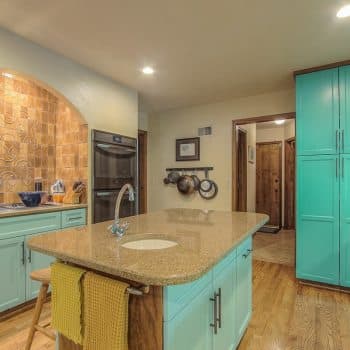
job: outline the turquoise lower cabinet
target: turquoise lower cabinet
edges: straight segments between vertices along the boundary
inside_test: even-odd
[[[24,241],[23,237],[12,238],[0,240],[0,261],[1,271],[0,276],[1,276],[0,299],[0,312],[15,306],[25,301],[25,258]]]
[[[297,258],[296,269],[296,274],[298,278],[321,282],[331,284],[339,284],[339,202],[340,160],[339,156],[327,155],[320,155],[318,156],[308,156],[298,157],[297,162],[297,219],[296,254]]]
[[[193,298],[191,302],[170,321],[164,322],[164,349],[169,350],[212,350],[212,330],[210,327],[210,323],[214,322],[213,317],[213,307],[210,302],[210,298],[212,297],[212,291],[211,284],[209,284]]]
[[[236,329],[236,320],[238,307],[236,308],[236,263],[236,259],[231,257],[227,261],[223,261],[223,266],[221,270],[219,265],[218,268],[214,268],[214,290],[218,305],[218,329],[217,333],[213,338],[213,349],[218,350],[229,350],[234,349],[237,344],[235,329]]]
[[[251,318],[252,312],[252,246],[252,242],[251,238],[244,243],[238,251],[237,260],[237,271],[236,294],[236,329],[237,339],[239,343],[242,338]]]
[[[26,265],[26,300],[30,300],[36,298],[38,294],[40,287],[40,282],[34,281],[30,278],[30,273],[33,271],[49,267],[51,263],[56,259],[50,256],[33,251],[27,246],[27,241],[35,235],[25,236],[26,260],[27,258]]]
[[[341,155],[341,190],[340,195],[341,199],[340,204],[340,269],[340,284],[346,287],[350,287],[350,155]]]
[[[164,287],[163,299],[164,307],[164,322],[163,326],[164,336],[164,350],[235,350],[248,325],[252,311],[252,269],[251,248],[252,240],[250,236],[236,249],[229,254],[204,276],[193,282],[181,285]]]
[[[63,228],[84,225],[86,222],[86,208],[77,209],[37,214],[23,215],[11,217],[0,218],[0,279],[1,283],[0,292],[0,312],[7,310],[29,300],[36,298],[40,287],[39,283],[31,280],[29,275],[32,271],[44,268],[49,267],[54,258],[48,256],[40,253],[31,251],[27,246],[27,242],[33,235],[50,231],[59,230]]]

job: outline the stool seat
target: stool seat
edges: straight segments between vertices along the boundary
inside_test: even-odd
[[[50,284],[51,280],[51,270],[50,268],[46,268],[44,269],[36,270],[32,272],[31,271],[30,278],[33,280],[40,282],[44,284]]]

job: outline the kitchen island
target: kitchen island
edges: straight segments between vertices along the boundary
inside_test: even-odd
[[[112,223],[108,222],[39,235],[29,241],[30,248],[39,252],[53,256],[62,261],[85,268],[110,277],[128,282],[143,293],[142,295],[131,295],[129,309],[129,350],[179,350],[212,349],[219,350],[236,348],[248,324],[251,314],[251,267],[252,234],[268,221],[268,215],[239,212],[211,211],[191,209],[168,209],[128,218],[130,225],[126,235],[122,239],[118,239],[108,231],[108,226]],[[64,350],[81,348],[61,336],[59,349]],[[161,249],[162,243],[172,242],[170,247]],[[151,240],[148,244],[136,245],[132,243]],[[149,247],[154,249],[139,249]]]

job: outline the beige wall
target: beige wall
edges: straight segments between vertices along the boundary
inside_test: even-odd
[[[149,158],[150,156],[148,202],[150,211],[162,208],[177,207],[186,207],[231,210],[232,188],[232,120],[242,118],[281,113],[295,111],[294,90],[284,91],[243,98],[238,98],[218,103],[174,110],[152,116],[149,121]],[[217,182],[220,191],[214,200],[204,200],[197,194],[187,197],[181,196],[173,186],[163,185],[162,180],[166,174],[165,168],[178,166],[213,166],[215,170],[210,173],[210,177]],[[197,128],[207,126],[212,126],[214,135],[201,137],[201,160],[194,162],[175,162],[175,139],[180,138],[197,136]]]
[[[261,129],[257,128],[256,135],[256,142],[282,141],[282,177],[281,181],[282,195],[282,225],[284,225],[284,211],[285,185],[284,187],[285,181],[285,147],[284,140],[295,136],[295,120],[287,120],[285,125],[268,127]]]
[[[17,72],[45,84],[67,98],[88,123],[89,129],[98,129],[122,134],[133,137],[137,137],[138,121],[138,95],[136,91],[120,84],[81,65],[8,31],[0,28],[1,53],[0,58],[0,70]],[[89,158],[88,167],[91,168],[91,147],[89,147]],[[89,176],[89,188],[91,188],[91,176]],[[89,144],[91,141],[91,135],[89,131]]]

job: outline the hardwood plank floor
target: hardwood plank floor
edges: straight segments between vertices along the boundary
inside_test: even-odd
[[[350,295],[348,294],[301,285],[296,281],[294,267],[260,261],[254,261],[253,276],[253,317],[246,333],[240,345],[238,350],[350,350]],[[0,350],[23,350],[33,310],[30,310],[0,323]],[[34,340],[32,350],[54,350],[54,343],[42,335],[37,333]],[[42,321],[48,320],[50,313],[49,304],[45,304]]]
[[[254,247],[253,258],[256,260],[281,264],[291,266],[295,266],[295,230],[281,230],[276,234],[258,232],[254,235],[253,242],[253,249]]]
[[[253,304],[253,317],[246,333],[238,349],[240,350],[350,350],[350,294],[326,290],[299,284],[295,277],[295,271],[293,267],[259,261],[254,261]]]

